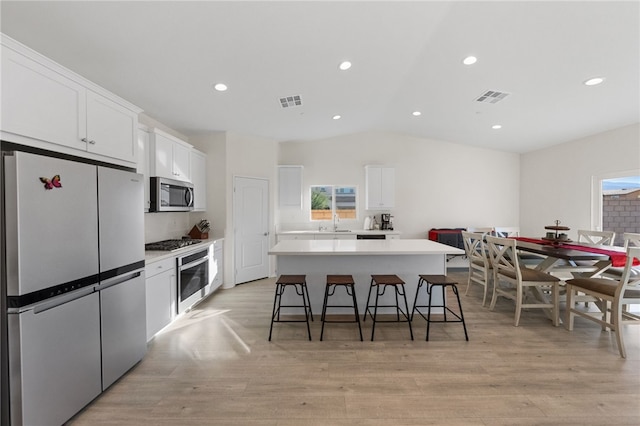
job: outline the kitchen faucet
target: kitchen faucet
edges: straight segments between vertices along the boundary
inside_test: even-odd
[[[338,227],[337,223],[339,222],[339,215],[336,213],[333,218],[333,224],[334,232],[337,231]]]

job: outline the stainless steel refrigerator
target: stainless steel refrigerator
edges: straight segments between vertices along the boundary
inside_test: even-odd
[[[6,308],[2,315],[7,328],[7,342],[10,421],[12,425],[57,425],[65,422],[119,378],[142,358],[146,351],[144,260],[143,177],[129,171],[35,153],[7,149],[6,143],[3,147],[3,217],[4,255],[2,269]]]

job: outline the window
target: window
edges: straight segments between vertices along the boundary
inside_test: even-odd
[[[333,220],[333,215],[337,214],[340,219],[357,219],[356,202],[356,188],[353,186],[312,186],[310,191],[311,195],[311,220],[320,220],[329,221]]]
[[[635,175],[601,180],[602,198],[602,229],[606,231],[612,231],[616,232],[616,245],[623,245],[623,235],[625,232],[640,233],[640,176]]]

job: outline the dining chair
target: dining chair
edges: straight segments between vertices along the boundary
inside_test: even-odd
[[[493,228],[493,232],[491,234],[496,237],[507,238],[520,237],[520,228],[512,226],[499,226]],[[537,254],[529,253],[523,253],[519,252],[520,260],[525,264],[532,265],[536,265],[542,261],[545,258]]]
[[[558,306],[559,292],[559,278],[541,271],[521,266],[517,250],[516,239],[486,236],[489,252],[494,273],[493,278],[493,294],[489,310],[494,310],[498,295],[516,301],[514,325],[518,327],[522,309],[527,308],[536,308],[551,309],[553,326],[559,326],[559,310]],[[526,290],[534,296],[536,302],[525,303]],[[549,303],[542,291],[550,290],[552,299]],[[507,286],[500,286],[503,282]]]
[[[493,228],[493,235],[497,237],[507,238],[510,237],[519,237],[520,231],[519,227],[511,227],[499,226]]]
[[[482,306],[485,306],[489,286],[492,275],[491,265],[484,240],[485,234],[462,231],[462,235],[466,254],[469,262],[469,271],[467,287],[465,297],[468,293],[472,282],[482,285],[484,289],[483,294]]]
[[[549,272],[553,274],[563,276],[563,274],[569,274],[574,277],[586,277],[598,271],[600,268],[594,265],[594,261],[576,261],[574,262],[566,262],[562,264],[555,265]],[[616,233],[612,231],[578,230],[577,233],[577,243],[600,245],[613,246],[615,239]],[[589,301],[588,297],[587,299],[582,301]]]
[[[630,247],[640,247],[640,233],[624,233],[623,235],[624,243],[624,247],[626,251]],[[620,279],[624,271],[624,267],[608,267],[600,276],[613,279]],[[640,267],[632,267],[630,273],[630,279],[640,276]]]
[[[626,358],[626,352],[623,339],[622,324],[640,324],[640,314],[629,312],[628,305],[640,304],[640,277],[630,277],[634,258],[640,259],[640,247],[630,246],[627,249],[627,259],[622,275],[618,280],[603,278],[575,278],[567,281],[566,326],[569,331],[573,330],[574,324],[574,319],[576,315],[593,321],[601,325],[603,329],[608,328],[614,332],[621,358]],[[596,312],[576,308],[575,297],[578,291],[598,299],[600,310]]]
[[[577,242],[600,245],[607,245],[611,246],[614,244],[616,233],[612,231],[606,231],[584,230],[578,230],[577,233],[578,237]]]
[[[474,233],[486,234],[490,234],[494,232],[494,228],[492,227],[467,227],[466,230],[467,232]]]

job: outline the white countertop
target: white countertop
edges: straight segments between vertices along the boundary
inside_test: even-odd
[[[393,255],[456,254],[464,254],[463,250],[426,239],[390,239],[385,240],[287,240],[279,242],[269,250],[269,255]]]
[[[358,234],[387,235],[400,235],[400,231],[394,230],[373,230],[353,229],[355,230],[341,231],[332,231],[328,230],[324,231],[314,230],[299,230],[281,231],[276,234],[281,235],[303,235],[307,234],[312,235],[324,234],[331,235],[348,235],[352,234],[356,235]]]

